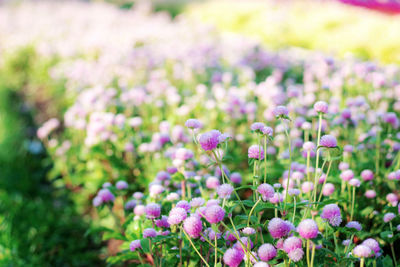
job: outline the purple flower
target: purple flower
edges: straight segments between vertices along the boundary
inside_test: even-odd
[[[190,206],[194,208],[197,208],[203,205],[204,205],[205,201],[203,198],[199,197],[197,198],[193,198],[190,202]]]
[[[279,106],[275,107],[273,111],[273,115],[277,117],[284,117],[288,116],[289,112],[287,108],[284,106]]]
[[[147,228],[143,230],[143,238],[154,237],[158,236],[157,235],[156,229],[155,231],[153,228]]]
[[[353,255],[360,258],[366,258],[370,256],[372,252],[372,251],[368,246],[362,245],[357,245],[353,250]]]
[[[371,170],[367,169],[365,171],[364,169],[361,173],[361,176],[364,181],[368,181],[373,180],[374,176],[374,174]]]
[[[251,128],[252,131],[261,132],[264,127],[265,127],[264,123],[258,122],[256,122],[252,124],[250,128]]]
[[[102,197],[97,196],[93,198],[92,202],[93,206],[98,207],[96,206],[100,206],[103,202],[101,198]]]
[[[307,143],[306,141],[303,145],[303,150],[308,151],[313,151],[316,147],[314,143],[309,141]]]
[[[332,226],[339,226],[342,221],[342,219],[340,209],[336,204],[329,204],[325,206],[324,207],[322,211],[321,216],[322,219],[326,219]]]
[[[276,257],[277,253],[277,252],[276,248],[272,245],[267,243],[260,246],[258,250],[258,255],[260,259],[264,261],[268,261]]]
[[[302,240],[300,238],[293,236],[286,239],[283,244],[283,250],[287,253],[289,253],[294,250],[300,248],[302,248]]]
[[[294,262],[298,262],[299,261],[303,258],[304,254],[304,252],[302,248],[297,248],[293,250],[288,253],[289,258]]]
[[[204,133],[200,136],[199,141],[200,144],[203,150],[208,151],[215,149],[218,146],[219,142],[219,136],[222,134],[217,130],[211,130],[211,131]]]
[[[366,239],[366,240],[362,242],[362,246],[363,245],[368,247],[376,254],[374,255],[378,257],[380,254],[380,249],[381,251],[379,244],[375,239],[370,238]]]
[[[168,220],[167,220],[170,225],[175,225],[181,223],[185,218],[186,220],[187,215],[187,211],[185,209],[177,207],[173,208],[172,208],[169,214]]]
[[[287,235],[288,235],[291,230],[291,228],[289,224],[283,220],[279,218],[274,218],[269,222],[268,227],[268,229],[270,233],[273,238],[281,238]]]
[[[328,104],[326,102],[322,101],[319,101],[314,104],[314,110],[319,113],[327,113],[328,109]]]
[[[231,182],[236,184],[240,184],[242,180],[242,178],[240,174],[236,172],[235,172],[231,174],[230,177]]]
[[[359,187],[361,184],[360,180],[356,178],[354,178],[349,181],[349,185],[356,187]]]
[[[318,233],[318,228],[317,224],[314,220],[310,219],[306,219],[299,223],[297,230],[301,237],[305,238],[306,239],[312,239],[317,237]]]
[[[249,147],[248,152],[248,157],[251,158],[263,160],[264,158],[264,152],[263,148],[257,145],[253,145]]]
[[[335,186],[331,183],[327,183],[323,186],[322,190],[322,194],[325,196],[329,196],[333,194],[335,190]]]
[[[273,134],[273,129],[270,127],[266,126],[264,127],[263,127],[261,131],[264,135],[268,136],[272,136]]]
[[[217,193],[220,198],[225,198],[229,199],[231,195],[234,190],[234,188],[229,184],[221,184],[217,189]]]
[[[186,209],[184,210],[189,211],[191,207],[189,203],[185,200],[183,200],[179,201],[176,205],[176,207]]]
[[[133,253],[136,249],[141,248],[141,245],[140,240],[133,240],[130,244],[130,249]]]
[[[168,222],[168,217],[163,215],[161,218],[161,219],[155,221],[156,226],[160,228],[166,228],[170,227],[170,226]]]
[[[200,219],[197,215],[193,215],[187,218],[186,218],[183,224],[183,227],[187,234],[192,238],[197,238],[199,237],[202,230],[202,223]]]
[[[370,199],[375,198],[376,196],[376,192],[373,190],[368,190],[365,192],[365,196]]]
[[[351,221],[347,223],[346,226],[348,228],[353,228],[357,230],[357,231],[361,231],[362,229],[362,227],[360,223],[356,221]]]
[[[100,197],[101,201],[104,203],[109,202],[113,202],[115,198],[115,197],[111,192],[110,190],[106,189],[101,189],[98,193],[98,197]]]
[[[154,219],[159,217],[161,213],[161,206],[155,203],[150,203],[146,205],[145,210],[146,215],[148,219]]]
[[[205,217],[206,220],[211,224],[215,224],[223,220],[225,215],[225,211],[218,205],[213,205],[208,207],[207,207],[204,213]]]
[[[331,135],[323,135],[320,140],[320,144],[321,146],[330,148],[337,147],[337,141],[335,137]]]
[[[345,181],[349,181],[354,178],[354,174],[352,170],[349,169],[344,171],[340,174],[340,178],[344,180]]]
[[[254,228],[250,227],[246,227],[242,229],[242,233],[245,235],[252,235],[256,233],[256,230]]]
[[[191,129],[197,129],[202,127],[202,125],[200,121],[196,119],[188,119],[185,124],[185,126]]]
[[[132,195],[135,199],[139,200],[143,198],[144,196],[145,195],[141,192],[136,192]]]
[[[273,197],[275,192],[274,188],[271,185],[264,183],[260,185],[259,185],[257,189],[257,191],[261,194],[263,201],[267,201],[268,199]]]
[[[218,178],[214,176],[211,176],[207,178],[206,183],[206,187],[210,189],[216,189],[220,184],[220,182]]]
[[[254,244],[253,243],[250,238],[246,237],[241,237],[240,240],[242,242],[239,242],[239,241],[235,243],[233,247],[238,250],[240,250],[244,252],[242,244],[243,244],[246,250],[248,250],[248,248],[252,249]]]
[[[386,223],[391,221],[397,216],[393,213],[386,213],[383,218],[384,222],[386,222]]]
[[[224,262],[227,266],[232,267],[238,267],[242,261],[244,256],[244,252],[243,251],[231,248],[229,249],[227,249],[223,257]]]
[[[145,212],[145,206],[143,205],[137,205],[134,209],[134,214],[138,216],[140,216],[144,214]]]
[[[118,181],[116,184],[116,188],[120,190],[127,189],[128,187],[128,183],[125,181]]]

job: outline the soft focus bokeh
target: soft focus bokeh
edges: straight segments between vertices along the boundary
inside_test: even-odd
[[[348,256],[348,248],[372,237],[378,241],[377,257],[366,259],[366,266],[394,266],[400,252],[399,190],[400,138],[399,132],[400,88],[400,1],[324,1],[318,0],[292,1],[164,0],[144,1],[111,0],[107,1],[0,1],[0,266],[138,266],[142,260],[154,264],[143,247],[143,254],[133,253],[131,240],[141,239],[144,227],[156,227],[133,208],[154,202],[162,204],[162,214],[167,215],[178,198],[190,194],[212,200],[222,194],[212,183],[223,183],[225,175],[241,180],[235,184],[238,196],[221,205],[233,213],[235,226],[248,226],[254,219],[238,207],[242,199],[249,210],[257,205],[252,192],[259,183],[257,173],[268,175],[270,185],[280,184],[278,198],[284,196],[286,184],[302,193],[297,201],[304,201],[313,184],[298,181],[309,175],[304,142],[318,142],[321,132],[337,138],[340,155],[332,154],[315,174],[323,175],[334,188],[322,196],[323,178],[321,182],[320,209],[336,202],[342,208],[344,224],[353,219],[362,223],[363,229],[357,233],[344,227],[336,232],[340,242],[353,240],[338,250],[336,239],[322,244],[316,255],[317,265],[360,266],[356,250]],[[169,248],[160,263],[178,267],[177,248],[179,238],[172,228],[171,236],[159,234],[153,247]],[[259,209],[256,220],[276,218],[278,210],[286,217],[282,201],[265,203],[265,213]],[[217,148],[212,155],[201,141],[201,134],[214,129],[222,132]],[[296,214],[296,196],[290,202],[292,223],[296,225],[307,215],[306,203],[300,203]],[[273,138],[261,140],[262,133],[250,128],[259,121],[273,128]],[[184,251],[190,267],[204,264],[186,241]],[[320,100],[329,104],[324,120],[318,117],[314,104]],[[275,119],[276,108],[285,105],[292,120]],[[193,131],[184,125],[191,117],[201,122],[201,129]],[[321,216],[316,220],[324,234],[332,230]],[[355,172],[353,185],[346,183],[346,168]],[[269,262],[272,266],[284,266],[282,249],[277,259]],[[265,161],[258,160],[261,144],[265,144]],[[360,173],[372,169],[373,181]],[[134,198],[133,192],[144,192],[144,200]],[[222,253],[219,266],[229,265]],[[268,242],[273,242],[268,230],[263,230]],[[224,253],[229,247],[221,240],[220,244]],[[181,186],[182,180],[187,181],[187,188]],[[290,134],[284,128],[291,123]],[[307,266],[304,259],[298,266]]]

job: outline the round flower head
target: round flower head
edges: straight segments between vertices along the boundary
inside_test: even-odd
[[[390,193],[386,196],[386,200],[392,204],[394,206],[396,206],[398,202],[398,198],[396,194],[392,193]]]
[[[98,197],[101,199],[103,203],[109,202],[113,202],[115,198],[115,197],[111,192],[109,189],[101,189],[98,193]]]
[[[273,115],[277,117],[281,117],[284,116],[282,117],[288,116],[289,112],[287,108],[284,106],[279,106],[275,107],[273,111]]]
[[[381,251],[379,244],[375,239],[369,238],[364,241],[363,241],[361,245],[367,246],[368,247],[374,252],[375,256],[379,256],[380,254],[380,249]]]
[[[263,148],[257,145],[253,145],[249,147],[248,152],[248,157],[251,158],[263,160],[264,158],[264,152]]]
[[[339,166],[339,170],[343,171],[349,169],[349,164],[345,162],[340,162]]]
[[[377,197],[376,196],[376,192],[373,190],[368,190],[365,192],[365,196],[370,199],[373,198]]]
[[[289,225],[283,220],[279,218],[274,218],[269,222],[268,227],[268,229],[270,233],[273,238],[281,238],[289,234],[289,233],[291,229],[290,225]]]
[[[145,214],[145,206],[143,205],[137,205],[134,209],[134,214],[138,216],[140,216],[144,214]]]
[[[141,192],[136,192],[132,195],[135,199],[139,200],[143,198],[144,196],[145,195]]]
[[[286,239],[283,244],[283,250],[287,253],[291,252],[293,250],[298,248],[302,248],[302,240],[300,238],[293,236]]]
[[[384,222],[386,222],[386,223],[391,221],[397,216],[393,213],[386,213],[383,218]]]
[[[328,109],[328,104],[326,102],[322,101],[319,101],[314,104],[314,110],[319,113],[327,113]]]
[[[340,174],[340,178],[344,180],[345,181],[349,181],[354,178],[354,174],[352,170],[349,169],[344,171]]]
[[[239,266],[242,261],[244,256],[244,252],[243,251],[232,248],[229,249],[228,248],[224,254],[223,259],[225,264],[230,267],[235,267]]]
[[[305,238],[306,239],[312,239],[317,237],[318,233],[318,228],[317,224],[314,220],[310,219],[306,219],[299,223],[297,230],[301,237]]]
[[[330,148],[337,147],[337,141],[335,137],[331,135],[323,135],[320,140],[320,144],[321,146]]]
[[[348,246],[350,244],[351,240],[349,239],[345,239],[347,240],[343,240],[342,243],[343,246]]]
[[[196,119],[189,119],[185,122],[185,126],[191,129],[197,129],[202,127],[202,125],[200,121]]]
[[[197,238],[199,237],[202,230],[202,223],[200,219],[197,215],[193,215],[187,218],[186,218],[183,224],[183,227],[187,234],[192,238]]]
[[[237,239],[235,235],[234,234],[227,230],[227,232],[226,230],[224,237],[225,235],[225,240],[232,242],[236,241]]]
[[[254,228],[248,227],[244,227],[246,228],[242,229],[242,233],[245,235],[252,235],[256,233],[256,230]]]
[[[264,183],[260,185],[259,185],[257,189],[257,190],[260,194],[262,197],[263,201],[267,201],[268,199],[273,197],[275,192],[274,188],[271,185]]]
[[[265,262],[259,261],[260,262],[256,262],[253,266],[254,267],[270,267],[270,265],[269,264]]]
[[[218,205],[214,205],[207,207],[204,213],[205,214],[205,218],[209,223],[214,224],[215,224],[223,220],[225,215],[225,211]]]
[[[307,143],[306,141],[303,145],[303,150],[306,151],[312,151],[316,148],[314,143],[309,141]]]
[[[154,184],[149,187],[149,192],[151,196],[156,196],[162,193],[165,189],[162,185],[158,184]]]
[[[221,184],[217,189],[217,193],[220,198],[227,198],[229,199],[234,189],[231,184]]]
[[[211,199],[207,201],[206,206],[209,207],[214,205],[218,205],[220,204],[220,200],[218,199]]]
[[[272,260],[272,259],[276,257],[277,253],[277,251],[275,247],[272,245],[267,243],[262,245],[261,245],[258,250],[258,255],[261,260],[266,261]]]
[[[102,187],[105,188],[110,187],[113,185],[109,182],[107,182],[103,184]]]
[[[166,228],[170,227],[170,226],[168,222],[168,217],[163,215],[161,218],[161,219],[155,221],[156,226],[160,228]]]
[[[362,229],[362,227],[360,223],[356,221],[351,221],[347,223],[346,226],[348,228],[353,228],[357,230],[357,231],[361,231]]]
[[[157,235],[156,229],[155,231],[153,228],[147,228],[143,230],[143,238],[154,237],[158,236]]]
[[[190,206],[194,208],[197,208],[203,205],[204,205],[205,201],[203,198],[199,197],[195,198],[193,198],[190,202]]]
[[[211,176],[207,178],[206,183],[206,187],[210,189],[216,189],[220,184],[220,182],[218,178],[214,176]]]
[[[333,184],[331,183],[327,183],[323,186],[322,190],[322,194],[325,196],[329,196],[333,194],[335,190],[335,188]]]
[[[93,198],[92,202],[93,206],[97,207],[101,205],[103,203],[101,198],[98,196],[97,196]]]
[[[182,208],[186,210],[187,211],[189,211],[191,207],[189,203],[186,200],[183,200],[179,201],[176,205],[176,207]]]
[[[276,204],[282,202],[283,202],[283,195],[277,192],[276,192],[273,197],[268,200],[273,204]]]
[[[307,193],[312,191],[314,187],[314,184],[312,183],[313,182],[307,181],[303,183],[302,182],[301,188],[304,193]]]
[[[243,244],[246,250],[249,248],[252,249],[254,244],[253,243],[250,238],[246,237],[241,237],[240,240],[242,242],[239,242],[239,241],[235,243],[233,247],[238,250],[242,250],[244,253],[243,248]]]
[[[120,190],[127,189],[128,187],[128,183],[125,181],[118,181],[116,184],[116,188]]]
[[[219,136],[222,134],[217,130],[212,130],[201,135],[199,139],[199,142],[203,150],[208,151],[215,149],[218,146],[219,142]]]
[[[354,178],[349,181],[349,185],[356,187],[359,187],[361,184],[360,180],[356,178]]]
[[[130,244],[130,249],[133,253],[136,249],[141,248],[141,245],[140,240],[133,240]]]
[[[264,127],[263,127],[261,131],[264,135],[268,136],[272,136],[273,134],[273,129],[270,127],[266,126]]]
[[[336,204],[329,204],[325,206],[324,207],[322,211],[321,216],[322,219],[326,219],[332,226],[339,226],[342,221],[342,219],[340,209]]]
[[[161,206],[155,203],[150,203],[146,205],[145,209],[146,217],[149,219],[154,219],[159,217],[161,213]]]
[[[362,245],[357,245],[353,250],[353,255],[360,258],[366,258],[370,256],[372,252],[372,251],[368,246]]]
[[[240,184],[242,180],[242,176],[239,173],[235,172],[231,174],[230,177],[231,182],[236,184]]]
[[[364,181],[368,181],[373,180],[374,176],[373,172],[371,170],[365,169],[367,170],[364,170],[361,172],[361,176]]]
[[[288,253],[289,258],[294,262],[298,262],[299,261],[303,258],[304,254],[304,252],[302,248],[297,248]]]
[[[264,123],[258,122],[256,122],[252,124],[250,128],[252,129],[250,130],[257,132],[261,132],[264,127],[265,127]]]
[[[170,225],[175,225],[181,223],[185,218],[186,220],[187,215],[187,211],[185,209],[177,207],[174,208],[170,210],[169,215],[168,220],[167,220]]]

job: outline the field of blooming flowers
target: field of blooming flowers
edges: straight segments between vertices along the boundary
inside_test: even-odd
[[[400,231],[399,206],[400,154],[399,114],[400,108],[400,67],[353,60],[342,61],[319,53],[292,49],[272,53],[257,42],[243,37],[218,32],[209,26],[196,24],[179,15],[173,22],[164,14],[151,14],[145,5],[126,12],[102,4],[59,4],[56,10],[51,4],[24,4],[17,8],[0,8],[0,32],[5,36],[0,51],[17,50],[31,45],[44,74],[25,88],[26,99],[35,105],[52,106],[51,113],[37,113],[37,121],[47,119],[35,133],[51,156],[52,168],[48,177],[57,187],[69,189],[78,211],[91,225],[85,236],[101,235],[107,263],[111,265],[132,266],[326,266],[397,266]],[[48,96],[31,93],[44,83]]]

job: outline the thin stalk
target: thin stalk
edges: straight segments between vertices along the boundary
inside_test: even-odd
[[[289,186],[289,182],[291,178],[291,166],[292,160],[291,156],[292,152],[291,151],[291,142],[290,137],[286,128],[285,129],[285,133],[287,137],[288,141],[289,151],[289,166],[287,182],[285,195],[284,210],[285,211],[286,211],[286,207],[288,196]]]
[[[307,266],[309,267],[310,265],[310,257],[309,253],[310,247],[310,241],[311,240],[307,239],[306,252]]]
[[[332,162],[333,161],[329,161],[328,169],[327,171],[325,180],[322,186],[321,191],[318,198],[318,202],[320,202],[322,197],[323,189],[323,188],[325,185],[328,179],[328,177],[330,170]],[[318,204],[315,205],[317,205],[316,207],[318,208]]]
[[[214,235],[215,253],[215,259],[214,266],[217,266],[217,258],[218,260],[217,251],[217,234],[215,231]]]
[[[294,223],[296,212],[296,196],[294,196],[294,208],[292,220],[292,223]]]
[[[312,247],[311,262],[311,267],[313,267],[315,254],[315,243]]]
[[[261,198],[259,198],[257,202],[255,204],[250,211],[248,218],[247,225],[248,227],[249,225],[251,216],[254,210],[258,204],[261,200]]]
[[[266,183],[267,179],[267,137],[265,134],[264,139],[264,183]]]
[[[355,200],[355,188],[357,187],[353,186],[352,196],[352,200],[351,213],[350,221],[354,220],[353,219],[354,206]]]
[[[186,230],[182,229],[183,232],[196,252],[200,257],[205,264],[205,265],[209,267],[208,263],[207,262],[200,253],[197,249],[193,243],[191,239],[185,231]]]

